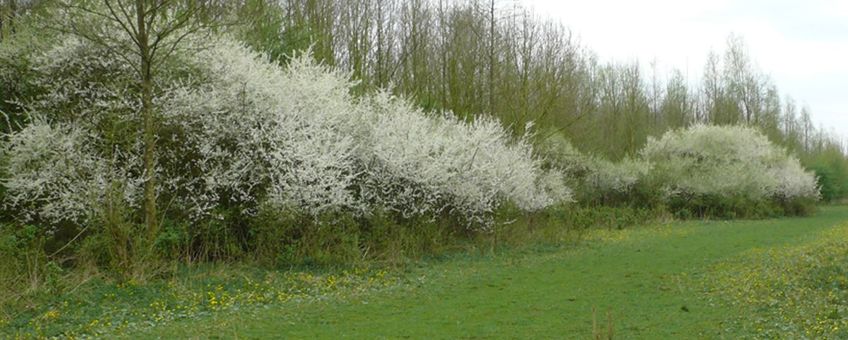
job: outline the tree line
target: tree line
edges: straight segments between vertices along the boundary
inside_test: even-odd
[[[813,124],[809,108],[800,106],[791,97],[781,94],[773,80],[757,67],[740,36],[731,35],[723,52],[709,54],[699,82],[694,85],[680,69],[659,75],[655,65],[646,68],[641,62],[604,62],[563,23],[542,19],[529,10],[518,5],[496,0],[355,0],[342,2],[327,0],[292,0],[274,1],[256,0],[244,2],[247,8],[259,6],[277,7],[278,26],[270,28],[269,34],[278,34],[282,39],[267,39],[259,47],[282,60],[288,51],[312,46],[315,57],[327,64],[351,70],[353,78],[361,80],[361,90],[388,87],[398,94],[413,98],[420,105],[430,110],[451,111],[461,116],[490,112],[522,134],[525,122],[532,120],[555,133],[565,134],[579,149],[617,159],[632,154],[646,142],[648,136],[656,136],[667,130],[699,123],[726,125],[741,124],[758,127],[773,141],[802,154],[815,154],[830,149],[845,150],[844,141]]]
[[[813,155],[829,150],[846,151],[845,141],[814,125],[809,107],[800,107],[794,99],[781,93],[772,79],[757,67],[740,36],[730,35],[724,52],[709,54],[697,85],[678,69],[660,75],[655,65],[645,66],[640,62],[602,62],[590,46],[579,41],[565,23],[542,19],[530,10],[515,3],[498,0],[241,0],[228,3],[242,28],[242,39],[284,64],[295,51],[311,48],[314,57],[323,63],[350,71],[352,78],[360,81],[359,92],[388,87],[396,94],[411,98],[426,110],[450,111],[462,116],[484,113],[495,115],[520,135],[528,120],[548,128],[545,134],[562,133],[581,150],[617,159],[635,153],[646,141],[648,136],[657,136],[668,130],[700,123],[724,125],[743,124],[760,128],[770,139],[801,155]],[[14,18],[47,1],[5,0],[1,11],[3,36],[14,32]]]

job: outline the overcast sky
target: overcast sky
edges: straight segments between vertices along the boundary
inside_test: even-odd
[[[698,80],[703,70],[703,65],[709,51],[723,52],[727,38],[733,32],[744,39],[751,57],[761,71],[771,76],[782,93],[790,95],[800,104],[810,106],[814,121],[848,138],[848,0],[633,0],[519,0],[538,14],[562,21],[577,35],[582,43],[596,52],[602,60],[630,61],[636,59],[646,65],[655,59],[660,70],[676,68],[688,74],[690,81]]]

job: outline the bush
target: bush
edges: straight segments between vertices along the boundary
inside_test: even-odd
[[[207,199],[191,204],[196,215],[223,202],[238,202],[252,205],[269,203],[285,209],[297,208],[316,216],[325,212],[344,210],[359,214],[385,208],[399,213],[404,217],[437,215],[446,212],[462,216],[471,225],[486,227],[495,206],[506,201],[514,202],[526,210],[536,210],[569,197],[568,189],[561,184],[555,171],[542,171],[530,145],[524,140],[512,141],[497,121],[485,117],[468,124],[450,116],[430,116],[403,100],[380,93],[356,101],[351,98],[349,76],[312,62],[307,54],[292,60],[286,70],[282,70],[259,55],[232,41],[222,39],[197,55],[199,70],[209,78],[209,84],[196,89],[173,91],[166,105],[168,121],[174,123],[175,141],[183,141],[171,155],[181,155],[173,160],[175,173],[197,173],[203,179],[185,178],[191,190],[172,189],[204,194],[191,196],[193,200]],[[195,154],[198,161],[189,163],[180,158]]]
[[[618,205],[653,206],[646,201],[643,190],[652,166],[649,162],[638,159],[625,158],[616,163],[597,156],[580,154],[561,134],[555,134],[541,141],[540,149],[545,158],[545,167],[563,169],[567,185],[574,188],[577,201],[583,204],[596,205]]]
[[[805,209],[784,209],[803,202],[815,202],[819,197],[819,189],[813,174],[804,170],[797,158],[791,156],[784,150],[774,145],[763,135],[752,128],[736,126],[713,126],[697,125],[690,128],[667,132],[661,139],[650,138],[641,155],[654,164],[656,178],[666,202],[672,210],[703,216],[739,217],[748,216],[771,216],[770,207],[777,207],[787,213],[798,212]]]
[[[562,174],[556,169],[543,170],[541,161],[533,156],[533,149],[527,138],[512,141],[507,131],[495,119],[482,116],[467,124],[450,115],[429,115],[414,107],[407,101],[391,97],[383,92],[366,99],[361,116],[367,134],[360,148],[365,171],[360,193],[365,201],[398,212],[405,217],[435,215],[445,212],[456,213],[471,222],[484,226],[491,224],[491,214],[503,202],[512,202],[524,211],[536,211],[558,202],[570,200],[570,189],[564,185]]]
[[[643,186],[652,167],[650,163],[641,160],[626,158],[616,163],[600,158],[595,157],[590,160],[588,173],[583,184],[583,196],[586,201],[607,205],[642,205],[650,208],[649,202],[643,201],[638,192],[639,187]]]
[[[42,228],[30,225],[2,224],[0,228],[0,257],[4,258],[0,266],[0,316],[8,317],[6,308],[12,306],[20,307],[31,302],[32,295],[36,293],[55,293],[60,287],[59,280],[63,273],[60,267],[54,262],[49,260],[45,248],[47,236]]]
[[[8,208],[19,211],[19,216],[26,221],[37,221],[55,224],[66,222],[84,223],[91,222],[101,208],[106,206],[107,190],[111,190],[113,182],[120,182],[121,197],[129,202],[137,202],[139,183],[127,169],[122,169],[116,160],[123,157],[117,153],[113,155],[113,159],[105,159],[92,149],[99,144],[97,138],[78,126],[58,124],[52,125],[41,119],[37,119],[28,126],[9,136],[9,141],[5,144],[6,166],[5,172],[9,174],[4,183],[7,191],[5,202]]]
[[[848,162],[841,150],[830,148],[812,156],[804,162],[808,168],[815,172],[821,190],[822,200],[829,202],[833,202],[848,196]]]
[[[214,213],[222,207],[239,206],[248,214],[254,213],[259,204],[269,203],[284,209],[295,208],[316,215],[329,210],[361,208],[351,189],[359,171],[355,163],[353,138],[345,133],[344,127],[356,108],[348,92],[351,85],[346,75],[309,62],[306,56],[293,60],[288,69],[283,69],[237,43],[227,39],[220,39],[188,59],[206,79],[198,86],[173,89],[162,101],[165,136],[160,157],[167,190],[186,217],[196,221],[216,217]]]

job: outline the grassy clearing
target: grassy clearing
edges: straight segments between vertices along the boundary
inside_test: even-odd
[[[576,249],[526,252],[509,252],[483,258],[459,258],[421,267],[406,275],[418,278],[417,284],[377,294],[360,295],[340,300],[331,299],[281,305],[263,309],[216,314],[202,319],[184,320],[131,336],[164,337],[255,337],[284,336],[298,338],[364,337],[507,338],[528,336],[590,338],[593,334],[593,308],[597,309],[598,328],[605,328],[605,314],[610,312],[615,335],[623,338],[736,337],[758,331],[742,325],[761,316],[737,305],[718,302],[714,298],[720,291],[705,295],[699,283],[719,279],[720,264],[746,256],[753,249],[790,249],[802,244],[815,245],[840,223],[848,219],[848,208],[823,208],[816,217],[755,221],[716,222],[689,222],[610,233]]]
[[[848,240],[848,207],[824,207],[815,217],[733,222],[686,222],[621,230],[595,230],[577,247],[552,247],[459,255],[392,270],[358,269],[318,272],[269,272],[226,266],[177,275],[180,279],[156,285],[88,285],[49,304],[7,322],[3,337],[67,334],[93,334],[105,337],[150,338],[262,338],[266,337],[335,338],[341,335],[358,338],[518,338],[522,337],[587,338],[606,331],[608,312],[616,338],[668,338],[691,337],[712,338],[784,334],[788,326],[796,334],[834,335],[833,326],[843,327],[833,315],[842,318],[845,303],[844,282],[837,279],[845,266],[848,241],[834,242],[837,237]],[[836,320],[821,326],[829,332],[806,333],[819,320]],[[789,298],[799,285],[806,285],[805,295]],[[784,313],[772,308],[776,298]]]

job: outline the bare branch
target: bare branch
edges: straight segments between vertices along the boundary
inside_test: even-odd
[[[118,6],[124,16],[124,20],[121,19],[118,14],[114,9],[110,0],[103,1],[113,17],[113,21],[119,24],[130,37],[134,43],[138,46],[139,42],[137,39],[138,31],[137,27],[132,24],[132,21],[122,2],[118,0]]]

